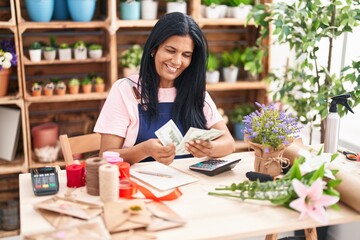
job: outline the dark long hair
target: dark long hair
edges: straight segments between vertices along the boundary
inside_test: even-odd
[[[180,36],[184,36],[189,35],[192,39],[194,43],[194,49],[190,65],[175,79],[174,86],[177,90],[177,93],[173,107],[172,118],[176,123],[182,123],[185,132],[191,127],[206,129],[206,121],[203,110],[205,97],[206,83],[205,79],[206,67],[206,63],[208,52],[208,44],[202,31],[195,21],[190,17],[184,14],[178,12],[174,12],[162,16],[155,25],[150,34],[144,47],[143,56],[141,62],[139,80],[139,85],[141,85],[141,103],[148,111],[152,120],[158,117],[158,90],[160,81],[156,71],[154,58],[150,54],[157,50],[160,44],[170,37],[175,35]]]

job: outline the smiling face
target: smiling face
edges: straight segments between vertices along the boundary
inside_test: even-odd
[[[160,88],[166,88],[173,87],[175,79],[190,65],[193,51],[194,49],[194,43],[189,35],[183,36],[175,36],[170,37],[161,44],[159,46],[155,54],[155,67],[160,79]]]

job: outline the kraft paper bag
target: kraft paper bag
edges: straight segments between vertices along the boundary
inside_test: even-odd
[[[86,221],[76,218],[55,212],[47,210],[41,209],[37,209],[37,210],[42,216],[44,218],[56,229],[71,227],[82,223],[86,223]]]

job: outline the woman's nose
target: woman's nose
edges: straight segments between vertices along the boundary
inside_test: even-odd
[[[181,54],[175,54],[172,59],[173,64],[176,64],[177,66],[181,65],[182,58]]]

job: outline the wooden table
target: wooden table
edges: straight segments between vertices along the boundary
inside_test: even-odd
[[[183,159],[175,161],[172,165],[175,167],[194,175],[198,177],[201,181],[184,186],[180,188],[183,194],[180,198],[165,203],[169,206],[186,220],[187,224],[182,227],[161,231],[157,233],[158,239],[171,240],[182,239],[240,239],[257,236],[266,236],[266,239],[276,239],[277,233],[285,232],[302,229],[310,229],[307,233],[308,239],[317,239],[316,235],[316,231],[310,231],[315,227],[321,226],[319,223],[309,218],[303,220],[299,220],[299,213],[295,211],[263,202],[244,202],[239,199],[233,199],[210,196],[206,193],[215,186],[234,183],[242,181],[246,179],[245,172],[253,170],[253,164],[254,156],[252,152],[245,152],[241,153],[235,153],[222,159],[243,158],[233,170],[211,177],[195,172],[189,170],[188,166],[200,160],[196,158]],[[44,200],[49,197],[35,197],[32,191],[31,186],[30,174],[20,174],[20,185],[21,235],[45,231],[54,229],[33,208],[33,204]],[[340,224],[349,222],[360,221],[360,214],[340,202],[340,211],[329,209],[327,212],[330,225]],[[59,175],[60,183],[60,193],[64,194],[66,190],[66,178],[65,171],[61,171]],[[76,194],[83,194],[85,198],[91,199],[97,201],[96,197],[90,196],[86,194],[85,189],[78,189]]]

